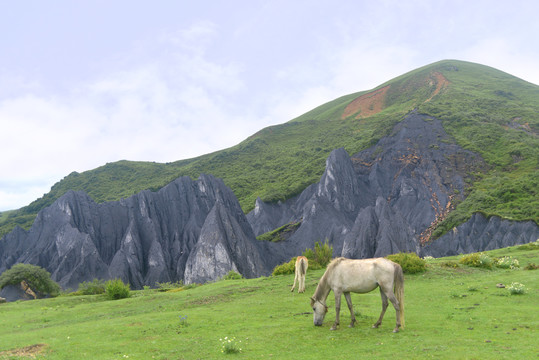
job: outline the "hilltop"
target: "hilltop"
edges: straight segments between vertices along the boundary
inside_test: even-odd
[[[259,196],[263,202],[273,203],[290,199],[318,181],[324,172],[326,159],[333,150],[342,147],[350,154],[355,154],[374,145],[385,136],[412,111],[437,118],[453,141],[465,149],[480,154],[487,166],[469,178],[462,199],[445,219],[435,226],[432,233],[437,236],[470,218],[473,213],[480,212],[487,216],[496,215],[506,219],[539,221],[539,206],[537,190],[539,186],[539,87],[490,67],[456,60],[444,60],[415,70],[382,84],[374,89],[344,96],[322,105],[289,122],[263,129],[234,147],[199,157],[166,164],[124,161],[108,164],[91,171],[70,174],[52,187],[51,191],[29,205],[2,218],[0,235],[5,234],[17,224],[29,229],[38,211],[51,204],[69,190],[83,190],[98,203],[125,198],[146,189],[156,191],[180,176],[189,176],[194,179],[204,172],[223,179],[237,197],[244,212],[252,211]]]

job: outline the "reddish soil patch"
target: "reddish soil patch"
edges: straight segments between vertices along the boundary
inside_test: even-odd
[[[439,72],[434,72],[429,78],[429,85],[432,86],[437,86],[432,94],[425,102],[429,101],[435,96],[444,88],[449,85],[449,81]]]
[[[47,346],[46,344],[34,344],[36,345],[31,345],[26,347],[15,349],[0,352],[0,357],[8,356],[9,357],[15,356],[18,357],[26,357],[35,358],[38,354],[42,353]]]
[[[356,119],[363,117],[367,117],[375,114],[379,112],[383,109],[385,96],[387,92],[390,87],[390,85],[385,86],[385,87],[378,89],[366,94],[360,96],[353,100],[344,110],[342,115],[342,119],[346,118],[352,115],[357,114]]]

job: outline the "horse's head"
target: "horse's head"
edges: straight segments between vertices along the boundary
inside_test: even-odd
[[[323,322],[325,315],[328,311],[328,307],[323,303],[319,300],[315,299],[313,296],[311,299],[311,307],[313,310],[313,321],[315,326],[321,326]]]

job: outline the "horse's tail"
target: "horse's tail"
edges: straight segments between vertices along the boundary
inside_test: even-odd
[[[402,329],[405,327],[404,304],[404,277],[402,268],[399,264],[395,264],[394,279],[395,295],[399,303],[400,321]]]
[[[306,258],[301,258],[300,263],[300,273],[304,275],[305,275],[308,267],[308,263]]]

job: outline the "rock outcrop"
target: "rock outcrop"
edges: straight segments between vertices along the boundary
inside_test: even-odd
[[[204,174],[196,182],[187,177],[181,177],[157,192],[144,191],[121,201],[97,204],[83,192],[68,192],[49,207],[39,213],[31,229],[27,232],[19,228],[10,233],[0,241],[0,273],[16,263],[29,263],[43,267],[50,272],[52,278],[65,288],[76,288],[80,282],[97,278],[102,279],[119,278],[130,283],[134,289],[169,281],[203,282],[217,279],[231,270],[238,271],[246,277],[265,275],[270,271],[261,254],[261,246],[257,241],[235,196],[221,180]]]
[[[421,249],[421,255],[425,256],[429,255],[439,257],[483,251],[532,242],[539,239],[539,227],[532,221],[515,221],[505,220],[495,216],[488,218],[477,212],[466,222],[458,226],[448,233]]]
[[[502,220],[494,217],[487,221],[478,214],[457,228],[452,234],[447,234],[423,249],[434,225],[445,218],[456,200],[462,200],[469,174],[488,168],[481,157],[456,145],[444,130],[440,120],[415,113],[411,113],[395,127],[390,135],[381,139],[376,145],[349,157],[344,149],[334,150],[327,160],[326,170],[319,183],[311,186],[298,196],[283,203],[266,205],[258,198],[254,210],[246,216],[257,235],[288,223],[302,223],[291,236],[280,244],[283,253],[291,257],[299,254],[307,248],[312,248],[315,242],[327,241],[334,247],[334,255],[352,258],[364,258],[382,256],[397,252],[409,252],[424,253],[434,256],[453,255],[466,252],[480,251],[534,241],[539,237],[539,227],[533,222],[520,223]]]
[[[299,195],[285,202],[269,204],[257,199],[254,210],[245,216],[233,192],[219,179],[203,174],[196,182],[187,177],[179,178],[157,192],[145,191],[120,201],[97,204],[83,192],[68,192],[49,207],[41,210],[29,232],[17,228],[0,240],[0,273],[17,263],[28,263],[44,267],[63,288],[76,288],[80,282],[95,279],[120,278],[136,289],[147,285],[154,286],[159,282],[179,281],[200,283],[220,278],[232,270],[248,277],[266,275],[277,265],[326,240],[333,246],[335,256],[354,258],[378,257],[398,252],[411,252],[438,257],[486,250],[534,241],[539,237],[539,227],[533,222],[515,222],[476,214],[471,219],[435,241],[427,243],[431,229],[449,213],[455,200],[463,200],[469,175],[487,168],[481,157],[456,145],[445,132],[439,120],[412,112],[374,146],[351,156],[343,148],[334,150],[328,158],[325,171],[319,183],[309,186]],[[281,242],[259,241],[254,237],[287,224],[291,224]]]

